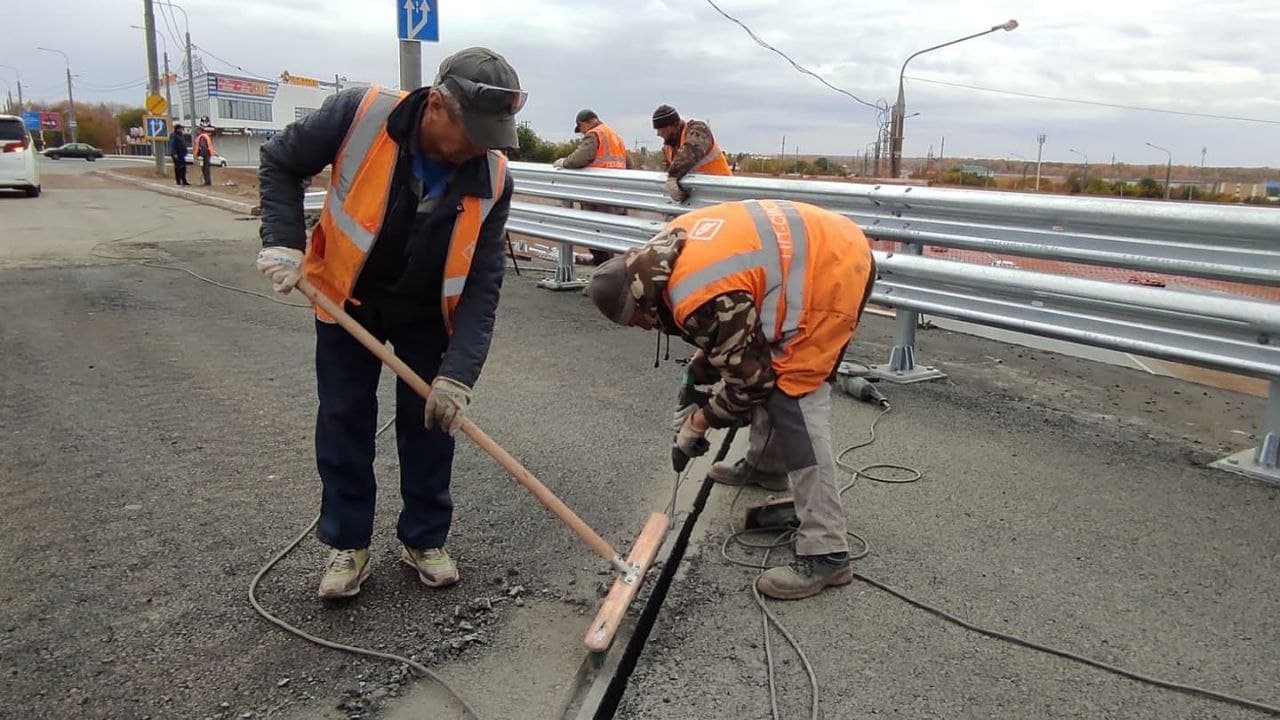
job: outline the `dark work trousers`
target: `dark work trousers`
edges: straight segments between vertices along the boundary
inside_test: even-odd
[[[316,320],[316,364],[319,404],[315,438],[317,463],[323,487],[322,506],[316,534],[322,543],[338,549],[368,548],[373,531],[376,491],[373,466],[378,418],[377,391],[382,363],[338,325]],[[425,402],[417,393],[397,378],[395,424],[403,504],[396,531],[401,542],[415,549],[443,547],[450,528],[453,507],[450,491],[454,438],[438,429],[428,431],[424,425]],[[393,325],[367,305],[347,308],[378,339],[391,341],[396,354],[429,383],[437,374],[448,337],[438,318],[433,321]]]
[[[202,156],[200,159],[201,167],[203,178],[203,185],[211,185],[211,164],[209,156]]]
[[[174,168],[175,180],[177,185],[188,185],[187,176],[187,166],[184,158],[177,156],[172,157]]]

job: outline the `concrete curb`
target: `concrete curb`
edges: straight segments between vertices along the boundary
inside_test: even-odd
[[[120,181],[155,192],[186,200],[227,210],[236,213],[246,215],[254,215],[253,210],[256,206],[249,203],[207,194],[174,186],[169,186],[145,180],[128,175],[105,170],[94,170],[92,174],[111,179]]]

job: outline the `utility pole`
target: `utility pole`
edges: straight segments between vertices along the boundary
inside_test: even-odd
[[[159,89],[155,35],[155,21],[153,0],[144,0],[144,28],[147,58],[148,78],[149,94],[157,94]],[[155,140],[153,144],[153,152],[155,169],[157,176],[163,176],[165,172],[165,155],[163,141]],[[172,126],[169,132],[173,132]]]
[[[938,159],[938,169],[940,173],[943,169],[942,165],[943,165],[945,150],[945,136],[942,136],[939,150]]]
[[[335,89],[335,95],[339,93],[341,89],[340,78],[339,74],[335,73],[335,81],[334,85]]]
[[[20,72],[16,67],[4,64],[0,64],[1,67],[14,71],[16,81],[18,100],[18,114],[20,114],[25,108],[23,97],[23,91]]]
[[[69,107],[69,121],[71,133],[71,142],[77,142],[77,126],[72,85],[72,77],[69,66],[69,58],[65,52],[57,49],[42,47],[38,47],[37,50],[57,53],[63,56],[66,64],[66,72]]]
[[[415,40],[399,40],[400,85],[400,89],[404,91],[412,91],[418,89],[422,84],[421,59],[421,43]]]
[[[1046,141],[1046,135],[1042,133],[1037,136],[1038,148],[1036,166],[1036,192],[1039,192],[1041,187],[1041,167],[1043,147]]]

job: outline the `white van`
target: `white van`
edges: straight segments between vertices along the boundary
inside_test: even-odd
[[[0,188],[21,189],[30,197],[39,197],[41,190],[39,155],[35,149],[33,140],[20,117],[0,114]]]

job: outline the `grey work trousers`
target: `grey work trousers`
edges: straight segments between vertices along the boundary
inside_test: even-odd
[[[800,555],[816,555],[848,551],[847,520],[837,484],[830,425],[831,403],[831,385],[824,382],[818,389],[801,397],[792,397],[779,390],[775,391],[764,405],[757,407],[752,414],[747,462],[761,472],[786,473],[790,480],[800,524],[796,540],[796,553]]]

